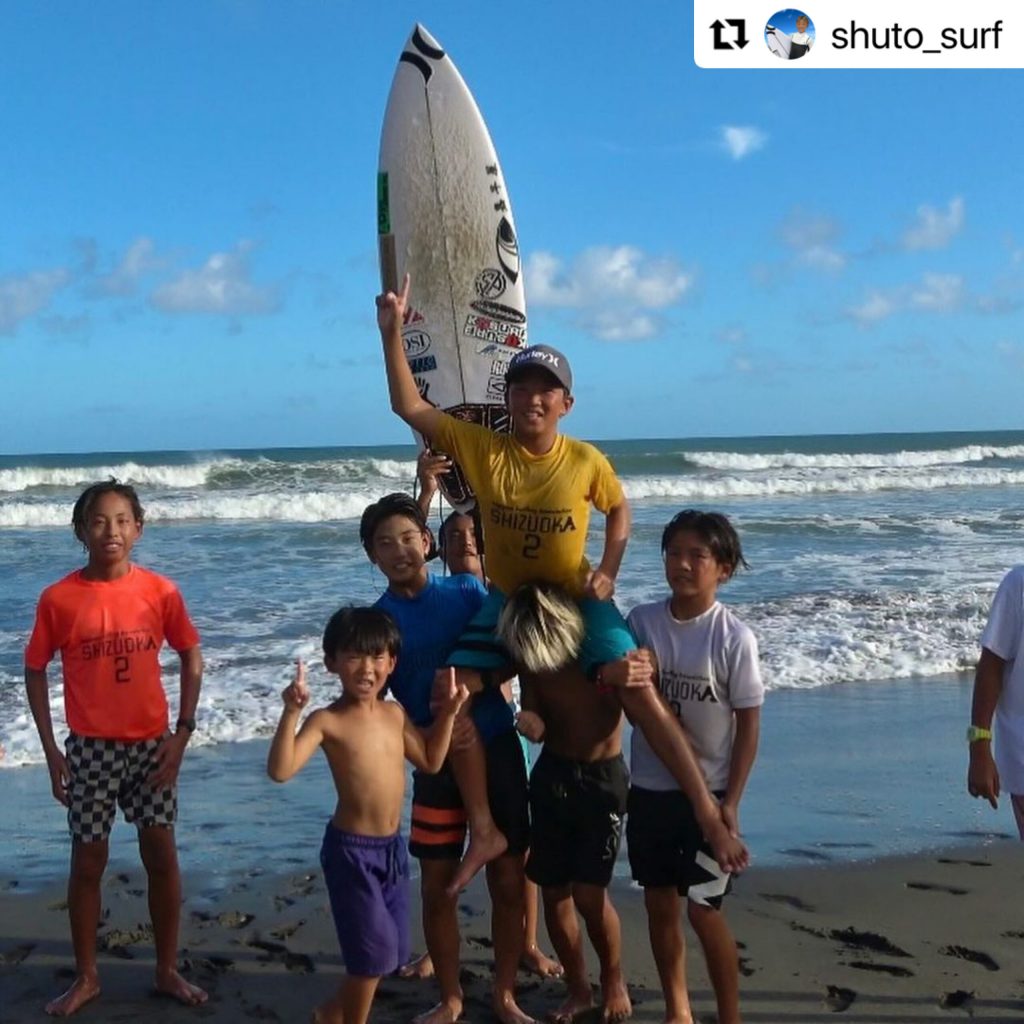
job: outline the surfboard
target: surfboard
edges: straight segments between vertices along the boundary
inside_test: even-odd
[[[770,25],[766,26],[765,37],[766,43],[770,51],[778,57],[782,59],[788,60],[790,56],[791,40],[791,36],[782,30]]]
[[[411,274],[411,292],[403,333],[406,357],[424,399],[456,416],[501,431],[511,429],[504,401],[504,375],[510,357],[527,343],[527,316],[519,247],[509,196],[497,153],[477,104],[452,60],[422,25],[416,24],[401,53],[390,90],[382,127],[377,183],[378,234],[382,287],[396,292],[405,272]],[[463,512],[474,505],[473,494],[458,466],[440,482],[446,499]]]

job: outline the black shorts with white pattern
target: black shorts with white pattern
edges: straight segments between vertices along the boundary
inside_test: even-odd
[[[119,804],[127,820],[139,829],[152,826],[174,827],[177,811],[177,786],[154,788],[146,781],[155,769],[155,754],[165,736],[141,741],[123,741],[81,736],[71,733],[65,743],[70,779],[68,794],[68,822],[72,835],[84,842],[102,841],[109,836]]]

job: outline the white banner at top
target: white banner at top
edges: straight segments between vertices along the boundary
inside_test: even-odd
[[[807,7],[780,7],[754,0],[694,0],[694,61],[699,67],[718,69],[766,69],[782,71],[833,69],[996,69],[1024,68],[1024,4],[1019,0],[974,0],[966,4],[949,4],[927,0],[806,0]],[[1009,96],[1008,103],[1020,100]]]

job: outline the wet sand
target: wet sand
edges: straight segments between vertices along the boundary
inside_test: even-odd
[[[978,1023],[1024,1019],[1024,929],[1018,894],[1024,874],[1024,845],[1003,838],[984,845],[850,864],[823,864],[808,858],[806,865],[749,869],[727,901],[727,913],[739,942],[744,1021],[805,1024],[835,1019],[870,1024],[963,1019]],[[242,871],[228,883],[205,886],[202,876],[187,876],[182,931],[182,959],[186,975],[211,993],[207,1006],[191,1010],[150,995],[153,965],[142,869],[109,872],[104,889],[105,917],[100,931],[103,995],[77,1015],[82,1021],[300,1021],[337,986],[343,974],[321,876],[311,867],[285,876]],[[43,1020],[42,1005],[69,983],[72,960],[62,884],[23,894],[14,878],[0,890],[0,1022]],[[623,919],[625,964],[637,1021],[661,1022],[664,1010],[648,942],[640,891],[617,880],[613,897]],[[491,948],[486,899],[478,879],[460,902],[467,1021],[492,1020],[489,1008]],[[372,1018],[380,1022],[406,1022],[434,1002],[433,983],[389,978],[381,985]],[[714,1022],[714,1003],[699,949],[691,941],[688,956],[689,984],[697,1022]],[[521,1005],[539,1018],[559,1004],[562,983],[522,974]],[[413,943],[421,948],[417,907]]]

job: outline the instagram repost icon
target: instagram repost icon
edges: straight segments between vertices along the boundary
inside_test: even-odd
[[[784,9],[775,13],[765,26],[764,38],[768,49],[781,60],[794,60],[804,57],[812,50],[815,40],[815,31],[813,23],[807,14],[797,9]]]

